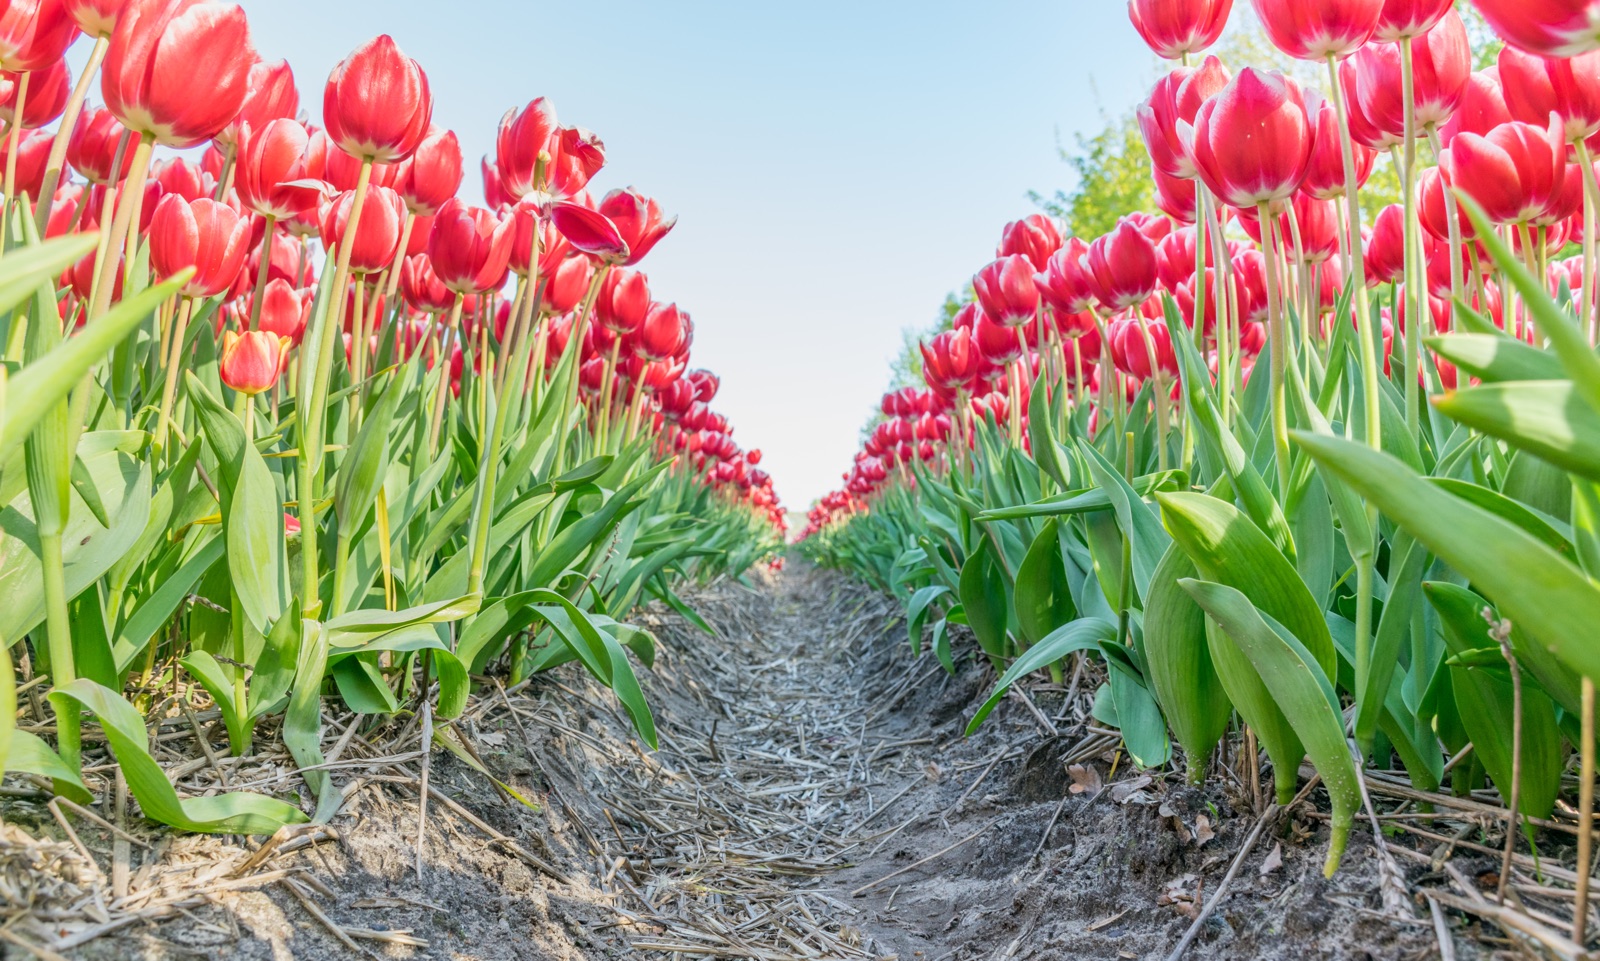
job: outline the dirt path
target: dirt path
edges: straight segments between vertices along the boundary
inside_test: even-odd
[[[216,886],[249,852],[213,838],[174,838],[132,853],[135,878],[193,883],[200,893],[172,910],[155,910],[70,956],[125,960],[130,957],[543,959],[714,958],[964,961],[979,959],[1164,958],[1226,870],[1254,820],[1225,789],[1194,790],[1125,770],[1109,739],[1089,729],[1092,684],[1033,691],[1035,707],[1008,700],[971,739],[962,729],[993,674],[973,662],[949,676],[929,656],[913,661],[895,605],[838,577],[801,569],[749,589],[727,584],[693,599],[716,632],[709,637],[674,615],[646,617],[662,642],[657,662],[642,678],[660,734],[660,751],[644,752],[610,696],[573,666],[514,691],[481,699],[457,726],[490,771],[536,802],[536,812],[498,794],[482,775],[436,751],[422,875],[416,876],[416,761],[396,754],[407,728],[350,736],[337,778],[350,800],[335,825],[340,840],[259,859],[249,869],[272,883]],[[1336,880],[1320,879],[1324,823],[1305,817],[1284,822],[1254,853],[1229,898],[1187,957],[1402,958],[1429,956],[1435,942],[1428,926],[1381,921],[1370,847],[1358,836]]]

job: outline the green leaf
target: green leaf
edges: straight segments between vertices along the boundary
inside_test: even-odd
[[[910,642],[914,657],[920,657],[923,628],[929,611],[929,606],[940,597],[950,593],[950,587],[943,585],[931,585],[920,589],[913,594],[907,606],[906,616]]]
[[[1254,665],[1268,689],[1279,703],[1295,706],[1288,719],[1311,758],[1329,794],[1332,810],[1332,836],[1323,874],[1330,876],[1337,870],[1361,796],[1358,776],[1344,737],[1342,715],[1333,686],[1315,658],[1287,627],[1261,613],[1243,593],[1222,584],[1185,578],[1181,584],[1234,641]]]
[[[1022,678],[1059,660],[1076,651],[1099,650],[1100,642],[1114,640],[1117,632],[1116,624],[1099,618],[1083,618],[1059,628],[1018,657],[1002,675],[987,700],[981,705],[966,729],[967,736],[973,734],[1004,697],[1010,687]]]
[[[404,392],[404,385],[400,378],[391,376],[387,380],[381,393],[374,398],[357,434],[337,472],[334,494],[334,506],[342,536],[353,536],[355,527],[371,507],[388,471],[390,452],[390,435],[393,418]]]
[[[1041,516],[1056,516],[1110,510],[1113,504],[1106,491],[1099,487],[1066,492],[1031,504],[987,509],[977,515],[977,520],[984,522],[1012,520]],[[1161,491],[1186,489],[1189,483],[1189,474],[1180,470],[1170,470],[1134,478],[1130,485],[1142,497]]]
[[[1521,381],[1486,385],[1452,392],[1431,398],[1436,408],[1449,417],[1569,471],[1594,479],[1600,479],[1600,414],[1581,397],[1571,381]]]
[[[1211,752],[1227,731],[1233,707],[1209,653],[1204,613],[1178,582],[1197,574],[1194,564],[1176,543],[1170,547],[1153,575],[1143,617],[1143,640],[1146,665],[1145,677],[1188,759],[1187,769],[1190,783],[1202,782]]]
[[[993,558],[990,544],[985,540],[980,542],[962,567],[959,585],[959,595],[970,627],[977,638],[980,648],[993,659],[997,660],[1006,654],[1008,592],[1002,573]]]
[[[272,834],[285,825],[306,822],[306,816],[298,809],[275,798],[244,791],[180,800],[166,775],[149,752],[146,730],[139,712],[114,692],[82,677],[52,691],[49,696],[60,711],[71,710],[68,702],[75,702],[98,717],[116,760],[145,816],[186,832],[257,835]]]
[[[1112,503],[1119,527],[1131,543],[1132,573],[1137,594],[1141,599],[1146,595],[1152,575],[1171,542],[1156,515],[1138,493],[1094,447],[1080,440],[1079,447],[1097,484],[1105,490]]]
[[[1022,636],[1030,644],[1037,643],[1056,628],[1078,618],[1058,541],[1058,520],[1052,517],[1042,526],[1017,571],[1014,588],[1014,603],[1017,623]]]
[[[1486,383],[1514,381],[1565,380],[1567,376],[1555,355],[1498,332],[1494,334],[1460,333],[1424,338],[1425,345],[1465,373]]]

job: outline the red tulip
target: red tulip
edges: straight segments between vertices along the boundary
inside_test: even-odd
[[[455,132],[432,127],[410,158],[398,164],[394,185],[413,214],[435,215],[458,191],[464,179],[462,152]],[[499,206],[491,203],[491,209]]]
[[[200,298],[213,296],[230,288],[239,275],[249,249],[250,221],[227,205],[205,198],[189,202],[175,194],[163,198],[157,207],[150,226],[150,261],[157,275],[165,279],[192,265],[197,271],[182,290],[186,296]]]
[[[305,128],[296,120],[279,118],[269,121],[261,127],[249,129],[238,155],[234,185],[243,204],[260,215],[282,220],[315,211],[322,196],[321,181],[312,175],[308,155],[311,139]]]
[[[1498,72],[1506,106],[1514,119],[1544,127],[1552,111],[1562,118],[1565,139],[1570,142],[1586,139],[1600,130],[1600,50],[1568,58],[1547,58],[1523,52],[1507,45],[1500,51]]]
[[[177,147],[193,146],[214,138],[237,117],[248,93],[250,68],[257,61],[242,8],[212,0],[142,0],[126,7],[119,17],[102,68],[102,92],[107,108],[128,128],[162,144]]]
[[[663,360],[676,355],[687,346],[687,342],[692,335],[692,324],[688,314],[682,311],[674,304],[657,304],[652,305],[643,324],[632,339],[635,354],[649,360]]]
[[[1034,270],[1045,270],[1049,258],[1062,246],[1062,238],[1054,222],[1047,215],[1036,213],[1005,225],[996,255],[1001,258],[1013,255],[1025,256]]]
[[[1383,7],[1374,36],[1378,40],[1390,42],[1420,36],[1452,10],[1455,0],[1384,0]]]
[[[92,183],[103,185],[111,181],[111,170],[119,140],[126,130],[108,110],[90,106],[81,113],[69,139],[67,157],[71,167]],[[132,162],[132,150],[125,150],[117,180],[124,178]]]
[[[544,97],[534,99],[521,110],[513,108],[501,120],[497,138],[497,169],[500,181],[511,202],[515,203],[544,186],[537,177],[541,154],[548,160],[558,150],[557,141],[560,129],[554,107]]]
[[[16,179],[16,189],[19,194],[25,193],[31,197],[37,197],[42,190],[47,163],[54,137],[53,133],[39,130],[31,130],[21,136],[17,154]],[[9,155],[10,137],[2,137],[0,141],[0,170],[6,163]]]
[[[1297,59],[1321,61],[1350,54],[1367,42],[1377,28],[1385,0],[1252,0],[1252,4],[1271,42],[1280,50]]]
[[[1516,121],[1498,126],[1484,136],[1463,132],[1449,147],[1449,174],[1454,185],[1474,198],[1484,209],[1490,220],[1498,224],[1526,223],[1542,216],[1554,202],[1565,181],[1565,147],[1555,120],[1548,129]]]
[[[576,197],[605,163],[605,147],[599,137],[582,127],[561,128],[553,143],[554,148],[547,169],[547,190],[553,198]]]
[[[1158,286],[1157,263],[1155,244],[1125,218],[1109,233],[1095,240],[1089,247],[1085,262],[1092,277],[1097,300],[1114,309],[1128,307],[1143,302],[1155,292]]]
[[[1193,151],[1198,174],[1215,196],[1234,207],[1250,207],[1287,198],[1299,187],[1309,163],[1312,144],[1311,127],[1303,95],[1297,83],[1275,72],[1262,72],[1248,67],[1241,71],[1220,94],[1204,103],[1197,117]]]
[[[394,190],[380,186],[371,188],[365,198],[350,258],[350,270],[359,274],[378,272],[392,266],[398,249],[405,211],[403,202]],[[355,197],[355,191],[346,191],[330,202],[324,204],[320,213],[321,239],[326,250],[337,250],[344,239]]]
[[[1471,74],[1472,58],[1465,27],[1459,15],[1452,10],[1431,29],[1412,41],[1415,122],[1422,128],[1437,127],[1447,121],[1458,105]],[[1402,91],[1401,54],[1398,44],[1376,43],[1365,46],[1352,58],[1356,65],[1357,95],[1363,115],[1384,133],[1403,136],[1405,113]]]
[[[707,370],[695,370],[688,373],[685,378],[694,385],[696,392],[696,399],[703,404],[707,404],[714,399],[720,388],[720,380],[717,375]]]
[[[1164,59],[1175,60],[1204,49],[1215,43],[1227,23],[1233,0],[1128,0],[1129,19],[1147,45]]]
[[[446,287],[467,295],[479,294],[499,286],[506,276],[512,241],[512,224],[484,208],[470,207],[458,199],[452,199],[443,206],[435,220],[428,243],[428,257],[436,274]]]
[[[57,60],[53,64],[30,73],[28,87],[24,103],[22,126],[29,129],[45,126],[61,117],[70,93],[71,79],[65,60]],[[16,94],[18,90],[19,75],[0,71],[0,119],[8,125],[14,121]]]
[[[549,276],[574,250],[572,245],[549,218],[540,218],[537,206],[530,201],[522,201],[512,208],[511,215],[516,230],[510,268],[520,276],[527,276],[533,249],[533,238],[536,230],[539,236],[539,257],[538,270],[541,276]]]
[[[0,6],[0,69],[17,72],[41,70],[60,60],[78,33],[78,25],[61,0],[11,0]]]
[[[628,266],[636,265],[675,226],[676,217],[664,219],[657,201],[643,196],[631,188],[610,191],[600,202],[598,210],[614,224],[620,236],[627,245],[627,255],[623,263]]]
[[[1454,188],[1450,175],[1453,152],[1452,148],[1445,148],[1439,159],[1440,166],[1427,168],[1421,171],[1418,188],[1418,208],[1420,223],[1427,233],[1436,239],[1447,240],[1450,235],[1449,215],[1444,192],[1447,187]],[[1457,204],[1457,224],[1461,238],[1472,239],[1476,233],[1466,215],[1464,206]]]
[[[1357,94],[1358,86],[1355,58],[1348,58],[1339,64],[1338,72],[1340,85],[1346,102],[1347,119],[1353,141],[1375,151],[1383,151],[1404,141],[1402,136],[1381,130],[1364,112]]]
[[[241,132],[244,128],[259,129],[275,119],[294,119],[299,110],[299,96],[292,70],[286,61],[279,60],[274,62],[258,61],[249,69],[247,92],[238,115],[213,139],[220,148],[239,145]]]
[[[1497,68],[1492,67],[1473,73],[1464,89],[1457,109],[1439,131],[1442,141],[1447,147],[1460,132],[1470,132],[1482,135],[1501,123],[1509,122],[1513,118],[1507,106]]]
[[[989,364],[999,366],[1008,364],[1022,356],[1024,345],[1016,327],[999,323],[985,312],[979,311],[973,331],[973,336],[980,354]]]
[[[292,288],[300,288],[309,283],[313,268],[308,253],[302,249],[301,245],[281,231],[275,229],[270,236],[254,246],[247,262],[245,275],[253,280],[259,272],[263,252],[268,258],[268,279],[282,279]]]
[[[325,87],[323,117],[330,140],[344,152],[364,161],[391,163],[410,157],[427,134],[432,112],[432,98],[426,75],[416,61],[404,56],[391,37],[383,34],[358,48],[334,69]]]
[[[1171,378],[1177,376],[1178,368],[1170,333],[1164,321],[1146,320],[1142,331],[1137,321],[1130,319],[1115,321],[1108,329],[1113,363],[1117,369],[1139,380],[1151,378],[1153,369]],[[1152,369],[1152,358],[1155,364]]]
[[[1136,115],[1141,132],[1155,169],[1172,178],[1191,179],[1197,174],[1180,130],[1182,124],[1193,125],[1202,104],[1225,88],[1232,77],[1218,58],[1209,55],[1199,68],[1177,67],[1158,80],[1148,99],[1137,108]]]
[[[588,257],[574,256],[563,260],[547,278],[544,295],[544,306],[551,313],[565,313],[574,309],[587,294],[591,281],[593,269]]]
[[[609,273],[601,287],[594,305],[594,316],[599,323],[622,335],[632,334],[643,324],[651,303],[647,277],[644,273],[618,267]]]
[[[1336,111],[1332,104],[1324,101],[1316,112],[1312,154],[1301,190],[1318,199],[1326,200],[1342,197],[1345,191],[1345,176],[1341,139]],[[1371,174],[1376,158],[1376,152],[1360,143],[1352,143],[1357,189],[1364,185]]]
[[[427,313],[439,313],[452,309],[456,300],[456,294],[442,283],[434,271],[429,258],[423,255],[407,257],[402,264],[400,290],[407,304],[416,310]]]
[[[133,0],[62,0],[62,5],[84,33],[92,37],[110,37],[114,30],[118,17],[122,11]]]
[[[1510,44],[1530,53],[1556,57],[1568,57],[1600,49],[1600,3],[1595,0],[1477,0],[1475,6],[1496,34]]]
[[[929,343],[920,344],[920,349],[924,362],[923,371],[928,387],[949,392],[966,389],[977,375],[980,358],[976,345],[966,330],[957,329],[940,333]]]
[[[240,393],[252,395],[272,389],[286,365],[290,340],[262,330],[242,334],[229,330],[224,334],[219,364],[220,378],[225,385]]]
[[[309,153],[320,160],[322,167],[320,176],[338,193],[357,189],[364,161],[335,147],[325,131],[312,130],[312,146]],[[369,185],[394,188],[400,169],[400,164],[372,163],[369,175]]]
[[[1013,255],[994,261],[982,269],[972,280],[977,299],[984,311],[994,322],[1007,326],[1015,326],[1034,320],[1039,301],[1039,293],[1034,283],[1032,266],[1027,256]]]
[[[1075,314],[1089,310],[1095,299],[1095,280],[1084,261],[1089,247],[1080,239],[1075,237],[1067,240],[1064,246],[1050,258],[1044,271],[1035,275],[1035,285],[1044,300],[1060,313]]]
[[[258,323],[258,329],[269,334],[282,338],[292,344],[298,344],[308,324],[314,300],[314,291],[308,288],[301,291],[282,279],[273,279],[268,282],[262,293],[262,302]]]
[[[1154,201],[1158,209],[1174,221],[1186,224],[1195,224],[1198,219],[1198,206],[1195,180],[1170,177],[1153,167],[1151,172],[1155,190]]]
[[[1403,279],[1404,271],[1403,247],[1404,229],[1403,207],[1399,204],[1390,204],[1382,209],[1374,220],[1370,236],[1366,240],[1364,260],[1368,286],[1398,282]]]
[[[552,205],[550,216],[556,228],[572,246],[582,252],[608,262],[629,263],[629,246],[615,223],[604,214],[578,203],[562,201]]]
[[[481,161],[481,173],[486,203],[493,209],[500,209],[516,204],[516,198],[512,197],[506,189],[500,176],[497,164],[484,157]]]
[[[157,163],[151,173],[151,179],[159,185],[163,195],[174,194],[189,202],[214,195],[216,187],[215,179],[200,167],[181,157],[174,157]]]
[[[1231,262],[1235,287],[1239,302],[1238,307],[1239,319],[1246,323],[1259,323],[1267,319],[1268,305],[1264,254],[1253,248],[1235,256]]]
[[[1174,292],[1178,285],[1192,278],[1196,267],[1196,247],[1197,231],[1193,226],[1174,231],[1157,243],[1155,248],[1158,279],[1161,287]],[[1207,265],[1212,261],[1210,249],[1205,252]]]

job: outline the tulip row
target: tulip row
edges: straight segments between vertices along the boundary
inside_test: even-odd
[[[813,508],[802,548],[821,563],[852,569],[903,600],[914,647],[926,641],[949,668],[969,635],[1000,678],[971,723],[976,728],[1015,682],[1044,670],[1070,690],[1099,677],[1093,712],[1141,767],[1172,764],[1175,740],[1192,782],[1225,773],[1216,746],[1239,729],[1249,742],[1230,774],[1262,803],[1256,745],[1265,753],[1280,804],[1294,797],[1308,755],[1332,804],[1331,873],[1361,801],[1360,768],[1401,763],[1417,789],[1498,790],[1512,820],[1549,817],[1578,763],[1579,864],[1588,864],[1594,755],[1594,685],[1600,654],[1586,637],[1600,611],[1600,369],[1594,350],[1597,180],[1589,142],[1600,130],[1600,3],[1478,0],[1479,11],[1507,42],[1496,67],[1474,73],[1466,32],[1450,0],[1252,0],[1266,33],[1282,53],[1328,66],[1327,99],[1270,70],[1229,71],[1215,56],[1164,75],[1138,112],[1163,215],[1130,211],[1107,236],[1066,239],[1039,214],[1006,226],[997,257],[973,278],[974,300],[922,348],[924,386],[895,391],[840,489]],[[1161,56],[1186,60],[1216,40],[1230,12],[1228,0],[1130,1],[1132,24]],[[1385,152],[1402,180],[1402,201],[1364,227],[1357,191]],[[1581,887],[1573,935],[1583,942],[1586,889]]]
[[[506,670],[513,681],[576,660],[614,691],[647,742],[656,736],[632,663],[653,660],[653,637],[624,621],[637,604],[656,598],[694,618],[674,590],[687,580],[739,574],[778,548],[785,521],[757,452],[741,450],[726,419],[710,409],[718,377],[686,369],[694,330],[688,313],[655,299],[638,263],[673,227],[654,201],[628,189],[595,198],[586,187],[605,160],[604,144],[590,131],[561,125],[545,99],[507,113],[483,170],[488,209],[458,199],[464,163],[455,134],[434,126],[427,74],[385,35],[360,47],[334,70],[325,88],[321,130],[303,124],[291,68],[257,58],[242,9],[216,0],[6,0],[0,3],[0,117],[6,121],[4,243],[0,250],[0,639],[0,769],[52,778],[61,793],[83,796],[84,715],[92,715],[146,816],[187,830],[259,834],[308,817],[301,805],[245,793],[181,800],[148,753],[145,728],[173,711],[214,709],[237,756],[263,737],[279,738],[305,771],[318,819],[332,815],[340,797],[320,767],[324,709],[370,714],[420,711],[425,751],[464,708],[476,675]],[[80,33],[93,43],[86,69],[73,84],[62,55]],[[16,725],[18,681],[28,687],[35,731],[54,732],[54,746]],[[155,150],[210,145],[199,163]],[[105,106],[86,104],[96,75]]]

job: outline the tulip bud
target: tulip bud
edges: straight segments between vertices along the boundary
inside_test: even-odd
[[[1205,103],[1198,113],[1192,152],[1199,175],[1213,194],[1231,206],[1243,208],[1286,199],[1298,188],[1311,158],[1311,127],[1303,94],[1294,81],[1274,72],[1261,72],[1247,66],[1219,94]]]
[[[372,187],[365,198],[350,259],[350,269],[358,274],[375,273],[391,266],[398,251],[405,206],[397,193],[386,187]],[[321,237],[326,250],[336,250],[343,243],[355,197],[355,191],[348,191],[323,206],[321,213]]]
[[[634,333],[643,324],[651,303],[648,282],[645,273],[617,267],[609,273],[601,287],[594,305],[594,313],[597,322],[622,335]]]
[[[997,260],[984,267],[972,280],[978,302],[986,313],[995,323],[1012,326],[1028,323],[1034,319],[1039,302],[1039,292],[1034,282],[1032,265],[1026,256],[1014,255]]]
[[[224,334],[219,365],[220,378],[225,385],[238,392],[249,395],[261,393],[274,386],[284,368],[290,343],[288,339],[262,330],[240,334],[230,330]]]
[[[547,278],[544,296],[544,308],[551,313],[566,313],[579,305],[588,292],[593,272],[592,266],[587,257],[575,256],[563,260]],[[613,333],[632,333],[634,330],[622,331],[611,325],[605,325]]]
[[[251,66],[257,61],[242,8],[212,0],[148,0],[127,6],[119,15],[101,71],[103,96],[108,109],[128,128],[169,147],[190,147],[212,139],[238,116],[248,91]]]
[[[213,140],[218,148],[237,147],[244,128],[260,129],[272,121],[280,119],[293,119],[299,111],[299,96],[292,70],[287,62],[282,60],[273,62],[258,61],[249,69],[246,94],[239,113]]]
[[[150,261],[158,276],[165,279],[193,265],[197,271],[182,290],[186,296],[200,298],[213,296],[230,288],[239,275],[249,248],[250,222],[231,207],[206,198],[189,202],[176,195],[167,195],[157,206],[150,228]]]
[[[383,34],[358,48],[334,69],[325,87],[323,117],[331,142],[346,153],[365,162],[392,163],[409,158],[427,134],[432,113],[432,98],[426,75],[417,62],[404,56],[391,37]]]
[[[464,178],[462,153],[455,132],[436,128],[431,129],[411,157],[399,165],[395,179],[395,188],[406,202],[408,208],[413,214],[434,215],[457,193]]]
[[[1157,55],[1169,60],[1177,60],[1208,47],[1216,42],[1227,23],[1233,0],[1129,0],[1128,7],[1130,19],[1135,29]]]
[[[1100,302],[1115,309],[1135,305],[1149,298],[1158,288],[1157,263],[1155,245],[1126,217],[1113,231],[1095,240],[1090,246],[1085,261],[1091,275],[1096,295]]]
[[[513,225],[485,209],[470,207],[454,197],[443,206],[436,217],[428,242],[428,256],[434,271],[445,286],[460,293],[472,296],[501,286],[506,276],[513,237]]]
[[[258,321],[258,330],[280,337],[291,345],[299,343],[309,321],[314,299],[314,291],[310,289],[298,290],[282,279],[273,279],[268,282],[262,293],[262,304]]]

